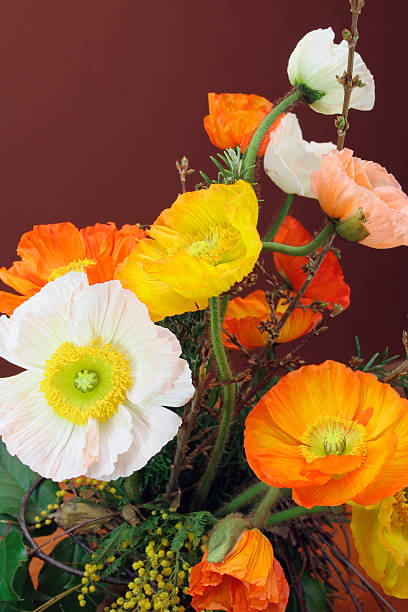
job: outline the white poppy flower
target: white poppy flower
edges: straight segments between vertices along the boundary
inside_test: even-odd
[[[347,67],[348,53],[348,43],[344,40],[339,44],[334,44],[334,33],[332,28],[314,30],[306,34],[298,43],[290,57],[287,70],[290,82],[295,86],[304,85],[313,92],[321,92],[322,97],[313,101],[310,105],[313,110],[325,114],[336,114],[342,112],[344,93],[343,87],[337,80],[335,75],[342,76]],[[375,103],[374,78],[357,52],[354,56],[353,76],[358,74],[365,87],[354,87],[351,95],[350,108],[362,110],[371,110]]]
[[[0,432],[9,452],[40,474],[56,481],[81,475],[107,480],[129,475],[139,469],[169,441],[175,436],[181,423],[180,416],[162,406],[182,406],[194,395],[190,370],[186,361],[180,358],[181,348],[177,338],[168,330],[151,322],[146,308],[131,291],[123,289],[118,280],[89,286],[86,274],[72,272],[49,283],[15,310],[11,317],[1,316],[0,321],[0,356],[25,369],[22,373],[0,380]]]
[[[296,115],[288,112],[282,119],[277,127],[271,132],[270,141],[266,149],[264,160],[264,168],[266,173],[277,186],[288,194],[296,194],[311,198],[317,198],[311,187],[310,177],[312,173],[320,169],[321,156],[334,150],[336,146],[330,142],[320,143],[303,141],[300,125]]]

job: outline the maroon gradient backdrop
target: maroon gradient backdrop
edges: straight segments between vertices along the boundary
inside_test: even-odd
[[[70,220],[79,226],[112,220],[117,223],[152,222],[161,210],[172,203],[180,189],[174,161],[186,153],[193,167],[212,172],[208,157],[214,151],[201,125],[207,111],[207,91],[258,93],[274,101],[289,89],[286,73],[287,58],[299,39],[309,30],[331,25],[338,35],[350,23],[349,0],[277,1],[210,0],[206,2],[179,0],[144,3],[134,0],[0,0],[0,72],[1,76],[0,119],[0,186],[2,209],[0,265],[11,265],[20,235],[36,224]],[[355,111],[350,113],[351,130],[345,142],[361,157],[383,163],[406,188],[406,55],[405,51],[407,3],[403,1],[367,0],[360,22],[360,40],[358,48],[375,76],[378,95],[374,111],[367,113]],[[305,356],[319,360],[330,358],[345,360],[354,352],[353,336],[358,332],[365,357],[387,345],[400,353],[400,338],[408,310],[406,296],[407,248],[382,251],[342,243],[344,274],[352,289],[352,305],[346,313],[334,320],[329,331],[309,344]],[[298,111],[306,139],[335,140],[334,120],[305,108]],[[312,230],[320,226],[323,218],[316,201],[298,198],[294,213]],[[282,195],[271,183],[265,181],[263,223],[274,216]]]

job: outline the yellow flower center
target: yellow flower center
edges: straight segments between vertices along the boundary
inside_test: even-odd
[[[224,263],[233,259],[237,255],[230,253],[239,242],[239,232],[229,228],[227,229],[220,226],[213,226],[206,235],[197,237],[197,240],[193,240],[185,249],[191,256],[203,259],[214,266]]]
[[[366,455],[367,451],[367,443],[366,434],[364,426],[355,421],[344,419],[340,417],[322,417],[307,427],[302,438],[301,452],[307,463],[328,455]]]
[[[392,517],[392,522],[396,525],[403,526],[408,524],[408,511],[407,490],[402,490],[394,495],[394,503]]]
[[[43,378],[40,387],[49,405],[56,414],[72,423],[79,425],[85,425],[91,416],[101,422],[107,420],[117,412],[119,406],[125,400],[127,391],[132,385],[130,365],[128,359],[109,344],[103,345],[99,342],[86,346],[76,346],[69,342],[64,342],[54,353],[45,365]]]
[[[85,258],[80,260],[81,259],[74,260],[67,265],[58,267],[52,270],[48,278],[49,282],[54,280],[59,277],[64,275],[67,273],[72,271],[83,272],[85,268],[92,265],[96,265],[96,261],[92,259]]]

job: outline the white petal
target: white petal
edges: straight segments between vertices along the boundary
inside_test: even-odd
[[[85,450],[85,454],[94,460],[89,464],[84,474],[90,477],[100,479],[105,479],[104,476],[113,472],[119,455],[126,452],[131,445],[133,440],[132,429],[132,418],[128,410],[123,406],[119,406],[118,412],[113,416],[105,421],[99,422],[91,418],[88,427]]]
[[[5,315],[0,317],[0,356],[9,361],[24,368],[42,368],[45,362],[59,346],[63,342],[67,340],[67,323],[72,300],[88,285],[87,277],[84,273],[71,272],[47,284],[36,294],[19,306],[8,319]]]
[[[162,406],[177,407],[182,406],[188,402],[194,396],[195,390],[192,381],[191,371],[187,362],[183,360],[185,365],[183,370],[174,384],[172,388],[159,395],[155,396],[154,401]]]
[[[39,374],[35,372],[26,372],[1,382],[0,413],[0,433],[10,455],[17,455],[20,460],[42,476],[58,481],[84,474],[84,467],[83,463],[86,429],[72,424],[56,415],[52,409],[47,405],[42,393],[38,390],[40,378]]]
[[[128,476],[135,471],[144,467],[149,460],[163,448],[168,442],[174,438],[181,424],[181,418],[176,414],[165,408],[151,404],[145,404],[141,407],[129,404],[128,407],[132,415],[133,421],[133,442],[128,451],[120,455],[116,463],[114,472],[102,476],[104,480],[114,480],[120,477]]]
[[[328,153],[336,148],[333,143],[309,143],[302,138],[302,133],[296,115],[289,112],[282,120],[278,126],[271,134],[264,158],[264,167],[268,176],[286,193],[292,193],[311,198],[317,198],[312,190],[310,180],[311,174],[320,168],[322,154]]]
[[[289,59],[287,71],[289,80],[293,86],[299,83],[309,84],[309,80],[313,78],[315,74],[321,71],[330,60],[330,48],[334,38],[334,33],[331,27],[326,29],[317,29],[307,33],[297,44]]]

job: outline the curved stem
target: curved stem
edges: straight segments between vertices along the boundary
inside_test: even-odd
[[[275,503],[278,499],[281,493],[281,489],[273,487],[269,487],[269,489],[257,508],[252,518],[252,522],[255,527],[260,529],[265,526],[270,515],[271,508]]]
[[[270,112],[261,123],[255,132],[249,145],[246,154],[245,162],[248,169],[248,181],[252,183],[254,182],[255,166],[258,150],[264,136],[271,125],[283,112],[287,110],[295,103],[302,98],[302,94],[300,90],[294,90],[282,99]]]
[[[291,520],[297,518],[306,517],[313,514],[322,513],[332,510],[332,506],[317,506],[310,508],[305,508],[300,506],[296,506],[286,510],[272,514],[266,522],[267,527],[268,526]]]
[[[275,242],[263,241],[263,249],[282,253],[295,256],[305,256],[317,250],[330,236],[333,232],[333,222],[329,222],[320,233],[308,244],[301,246],[293,246]]]
[[[271,228],[265,236],[263,241],[272,241],[279,229],[284,219],[289,212],[295,197],[295,194],[288,194],[282,207],[274,223]]]
[[[223,411],[220,425],[218,430],[217,439],[204,474],[197,489],[192,502],[192,508],[201,508],[202,504],[206,497],[227,442],[232,418],[235,395],[235,384],[228,384],[222,386],[222,394],[223,400],[222,405]],[[220,301],[219,297],[214,297],[209,300],[210,308],[211,334],[214,354],[216,359],[219,372],[219,377],[220,381],[227,381],[233,378],[232,374],[222,340],[221,330],[222,324],[220,308]]]
[[[245,506],[249,504],[255,499],[263,493],[270,487],[262,482],[259,482],[246,489],[241,493],[230,501],[219,508],[213,515],[219,518],[236,511]]]

